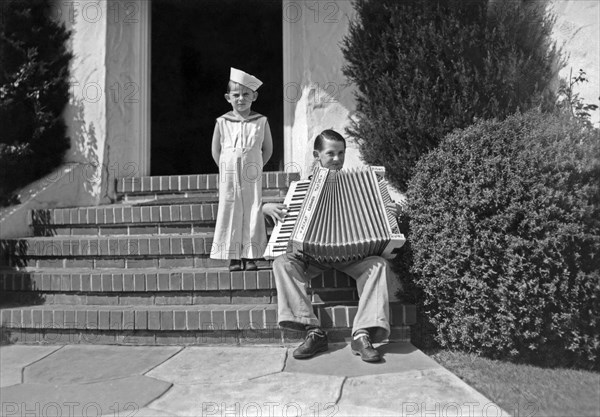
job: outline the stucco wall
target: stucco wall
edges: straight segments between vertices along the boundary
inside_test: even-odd
[[[557,42],[557,45],[561,47],[567,56],[567,65],[559,74],[561,78],[568,79],[571,71],[573,76],[577,75],[580,68],[586,72],[589,82],[576,87],[575,92],[579,94],[585,103],[600,105],[600,2],[596,0],[552,0],[550,5],[557,18],[553,35]],[[592,115],[592,121],[596,127],[600,129],[600,111],[596,110]]]
[[[71,139],[71,147],[66,158],[67,162],[76,165],[74,175],[81,177],[84,186],[73,199],[81,204],[95,204],[101,192],[101,167],[103,163],[106,134],[106,55],[107,3],[88,0],[76,2],[65,2],[56,0],[55,4],[61,21],[72,31],[70,46],[74,56],[70,66],[71,82],[71,95],[69,104],[65,110],[64,116],[68,129],[67,133]]]
[[[104,150],[104,163],[102,177],[104,186],[101,197],[101,203],[115,197],[113,180],[118,177],[136,177],[149,175],[150,161],[149,131],[150,111],[150,78],[150,0],[111,0],[110,13],[107,23],[106,40],[106,87],[110,94],[106,102],[106,144]]]
[[[83,188],[69,199],[81,205],[93,205],[107,203],[114,199],[114,179],[118,177],[149,175],[148,132],[145,128],[150,116],[148,91],[149,79],[149,2],[144,0],[130,1],[104,1],[84,0],[76,2],[66,2],[56,0],[57,15],[73,33],[70,45],[74,55],[71,65],[71,95],[70,102],[64,113],[71,142],[71,148],[66,159],[69,164],[77,165],[75,175],[79,175],[83,181]]]
[[[343,58],[340,47],[342,39],[347,32],[349,19],[355,14],[350,1],[322,1],[310,2],[285,0],[283,5],[284,71],[284,102],[285,161],[286,169],[306,174],[312,165],[311,151],[314,138],[324,129],[334,129],[343,134],[355,106],[352,87],[348,84],[342,72]],[[345,166],[356,166],[361,164],[356,144],[349,140]]]
[[[114,199],[114,178],[121,177],[149,175],[149,133],[147,129],[150,113],[148,90],[149,82],[149,2],[144,0],[128,1],[116,0],[106,1],[84,0],[76,2],[67,2],[56,0],[56,16],[72,31],[71,48],[74,54],[71,66],[71,95],[70,102],[64,113],[71,142],[71,148],[66,158],[67,163],[76,166],[74,174],[82,178],[83,189],[74,190],[70,200],[80,205],[93,205],[107,203]]]

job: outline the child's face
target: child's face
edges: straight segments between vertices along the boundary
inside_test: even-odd
[[[229,92],[225,94],[225,99],[232,105],[232,109],[240,113],[245,113],[250,111],[252,103],[257,97],[257,93],[245,86],[236,83],[232,87]]]
[[[339,170],[343,167],[345,155],[345,145],[343,142],[326,139],[323,142],[323,148],[319,151],[314,149],[313,154],[319,162],[321,166],[330,170]]]

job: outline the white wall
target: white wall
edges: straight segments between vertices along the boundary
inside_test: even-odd
[[[84,190],[75,190],[76,194],[69,199],[81,205],[93,205],[110,202],[114,195],[114,178],[119,177],[148,175],[150,158],[149,149],[149,120],[150,116],[149,97],[150,44],[149,31],[150,23],[149,2],[145,0],[128,1],[122,0],[101,1],[91,0],[82,0],[75,2],[56,0],[58,17],[73,31],[71,46],[74,56],[71,65],[71,98],[64,115],[71,141],[71,148],[66,159],[69,164],[77,164],[74,175],[81,177]]]
[[[102,177],[104,186],[101,198],[102,202],[115,197],[114,188],[114,179],[124,177],[137,177],[150,175],[150,46],[151,2],[147,0],[111,0],[106,35],[106,88],[109,93],[106,103],[106,145],[104,151],[104,163]]]
[[[96,204],[101,192],[101,167],[103,163],[106,138],[106,57],[107,1],[84,0],[76,2],[70,2],[55,0],[55,6],[61,20],[72,33],[70,44],[74,56],[70,65],[71,83],[71,95],[69,103],[63,114],[68,128],[67,133],[71,139],[71,148],[66,155],[66,161],[75,165],[73,175],[82,180],[83,190],[73,190],[78,193],[68,199],[82,204]]]
[[[596,0],[551,0],[550,5],[557,18],[553,35],[558,44],[567,55],[567,66],[559,73],[560,77],[568,79],[571,71],[573,76],[578,74],[579,69],[583,69],[587,74],[588,82],[575,88],[575,92],[579,93],[584,102],[600,105],[600,2]],[[600,128],[600,111],[596,110],[592,116],[592,121],[596,127]]]
[[[355,108],[353,89],[347,82],[342,72],[343,58],[340,47],[342,38],[347,34],[349,19],[355,14],[350,1],[306,1],[283,0],[284,82],[284,161],[288,171],[299,171],[305,176],[312,164],[312,148],[315,137],[324,129],[333,129],[346,136],[344,131]],[[358,149],[355,143],[349,140],[345,167],[361,165]]]

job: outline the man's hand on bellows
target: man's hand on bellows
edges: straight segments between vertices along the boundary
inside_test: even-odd
[[[406,202],[404,199],[403,201],[397,202],[392,201],[392,202],[387,204],[386,207],[391,211],[394,216],[394,217],[398,218],[401,214],[406,208]]]
[[[273,221],[275,225],[278,221],[282,221],[287,211],[287,206],[283,204],[269,203],[263,204],[263,214],[270,217]]]

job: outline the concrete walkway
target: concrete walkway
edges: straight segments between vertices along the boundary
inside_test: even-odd
[[[1,413],[2,417],[65,416],[270,416],[468,416],[508,416],[506,412],[407,342],[377,345],[383,356],[383,362],[369,365],[351,354],[349,344],[330,344],[330,350],[311,359],[300,361],[292,358],[293,348],[266,346],[239,347],[223,346],[202,347],[81,345],[49,346],[14,345],[0,347],[0,390]]]

